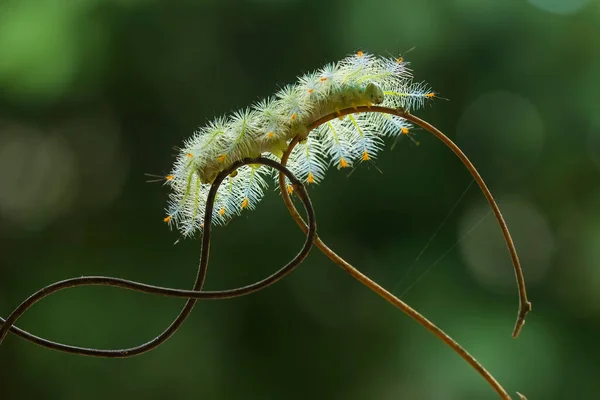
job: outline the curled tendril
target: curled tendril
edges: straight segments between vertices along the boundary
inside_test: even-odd
[[[513,240],[503,216],[492,194],[474,165],[458,146],[436,127],[414,115],[402,108],[392,108],[380,106],[358,106],[344,109],[321,117],[308,126],[308,132],[325,123],[335,118],[340,118],[348,114],[361,113],[377,113],[393,115],[400,117],[419,126],[432,134],[453,152],[460,160],[467,169],[479,186],[492,210],[501,229],[513,265],[519,296],[519,306],[517,318],[512,333],[513,339],[518,337],[525,322],[527,314],[531,311],[532,305],[527,296],[526,287],[521,264]],[[301,138],[294,138],[287,150],[288,154]],[[292,214],[299,226],[301,222]],[[290,156],[286,154],[285,159]],[[283,158],[282,163],[286,165]],[[290,208],[286,200],[286,205]]]
[[[332,119],[359,112],[375,112],[396,115],[420,126],[434,135],[456,154],[471,174],[480,187],[493,211],[502,230],[512,261],[518,286],[520,303],[517,319],[513,332],[513,337],[517,338],[525,321],[525,317],[531,309],[531,304],[528,300],[521,265],[509,231],[502,215],[490,191],[474,166],[462,151],[446,136],[434,126],[402,109],[395,109],[378,106],[361,106],[341,110],[323,117],[313,122],[308,128],[309,132],[318,126]],[[318,236],[314,239],[316,247],[331,260],[372,291],[408,315],[441,340],[469,364],[474,370],[478,372],[503,400],[512,399],[507,392],[493,376],[467,351],[441,329],[410,306],[362,273],[332,250]],[[306,233],[309,228],[297,211],[286,188],[285,177],[280,173],[279,178],[280,190],[284,201],[292,217],[301,229]],[[297,135],[290,143],[280,162],[285,166],[294,147],[303,139]],[[517,393],[521,399],[527,399],[522,394]]]
[[[257,158],[246,158],[237,162],[219,174],[212,185],[206,202],[204,229],[202,233],[202,251],[196,281],[192,290],[184,290],[155,286],[112,277],[92,276],[74,278],[56,282],[41,289],[22,302],[5,320],[0,317],[0,345],[9,331],[31,342],[50,349],[75,354],[99,357],[116,358],[130,357],[150,351],[162,344],[179,329],[191,312],[198,299],[223,299],[243,296],[260,290],[278,281],[288,274],[306,258],[316,236],[316,219],[310,199],[302,183],[286,167],[275,161],[259,157]],[[248,164],[262,164],[276,169],[290,180],[300,197],[306,210],[309,226],[305,242],[301,250],[289,263],[267,278],[249,285],[232,289],[216,291],[201,291],[206,277],[210,244],[211,224],[215,197],[218,189],[225,177],[242,166]],[[187,302],[175,320],[159,335],[151,341],[132,348],[111,350],[80,347],[54,342],[34,335],[13,325],[17,319],[38,301],[56,292],[69,288],[92,285],[112,286],[135,291],[172,297],[187,298]]]

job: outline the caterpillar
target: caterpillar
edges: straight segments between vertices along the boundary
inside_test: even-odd
[[[276,94],[232,115],[217,118],[195,131],[192,137],[185,141],[166,180],[171,189],[164,221],[180,230],[183,236],[190,236],[203,227],[205,204],[210,186],[217,174],[243,158],[261,156],[277,159],[281,157],[292,138],[298,136],[302,139],[289,156],[288,168],[307,184],[316,184],[323,180],[328,167],[334,166],[339,169],[353,167],[355,163],[373,160],[383,146],[383,139],[409,133],[411,125],[399,116],[376,113],[355,113],[326,122],[309,132],[308,127],[319,118],[352,107],[379,105],[394,108],[415,109],[423,106],[425,101],[436,96],[425,83],[414,81],[407,62],[403,58],[379,57],[360,51],[335,63],[331,63],[314,72],[301,76],[296,83],[284,86]],[[263,196],[268,184],[267,169],[256,165],[245,165],[226,179],[218,190],[215,202],[213,221],[217,224],[223,224],[246,209],[253,209]]]

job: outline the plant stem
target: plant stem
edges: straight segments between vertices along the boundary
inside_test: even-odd
[[[88,276],[69,279],[54,283],[43,288],[32,295],[17,307],[6,320],[0,318],[0,344],[9,331],[33,343],[51,349],[68,353],[95,357],[118,358],[132,357],[149,351],[161,345],[181,327],[198,299],[219,299],[239,297],[261,290],[283,278],[304,261],[311,249],[316,232],[316,220],[313,207],[302,183],[286,168],[276,161],[264,158],[240,160],[217,176],[208,194],[205,212],[205,228],[202,234],[202,251],[196,281],[192,290],[185,290],[161,287],[112,277]],[[243,287],[217,291],[201,291],[207,272],[214,201],[218,188],[225,177],[241,166],[247,164],[263,164],[276,169],[290,179],[300,196],[305,208],[310,227],[307,231],[307,237],[301,250],[289,263],[265,279]],[[167,329],[151,341],[132,348],[108,350],[73,346],[52,341],[34,335],[13,325],[18,318],[37,302],[58,291],[75,287],[90,285],[111,286],[151,294],[188,299],[183,309]]]
[[[432,133],[454,152],[458,156],[480,186],[492,208],[501,227],[511,255],[519,289],[520,301],[520,307],[516,325],[513,332],[513,337],[517,337],[524,323],[527,312],[531,310],[531,304],[527,299],[524,280],[518,256],[506,224],[498,207],[485,183],[473,165],[462,151],[447,137],[435,127],[403,110],[398,110],[377,106],[349,108],[322,117],[309,126],[308,133],[318,126],[331,120],[349,114],[360,112],[377,112],[395,115],[408,120],[422,127]],[[502,399],[509,400],[510,397],[506,391],[482,365],[460,345],[442,330],[414,309],[363,274],[333,251],[317,236],[314,244],[329,258],[356,279],[415,320],[449,346],[484,378]],[[284,201],[291,215],[302,230],[306,233],[307,225],[297,211],[287,190],[284,175],[279,174],[279,186]],[[302,137],[297,136],[290,143],[282,158],[281,163],[285,166],[291,152]]]

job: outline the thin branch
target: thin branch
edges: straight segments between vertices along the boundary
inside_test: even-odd
[[[430,132],[440,140],[456,154],[469,171],[480,187],[495,215],[498,223],[501,227],[502,233],[511,257],[517,283],[519,294],[519,307],[517,319],[512,333],[513,339],[518,337],[525,322],[526,315],[532,310],[532,304],[528,301],[525,282],[521,265],[514,243],[506,223],[500,210],[490,191],[477,170],[461,149],[437,128],[425,121],[405,111],[396,111],[396,114],[420,126]]]
[[[531,309],[531,305],[527,300],[524,281],[520,264],[511,238],[503,218],[489,190],[473,165],[457,146],[441,132],[431,125],[411,115],[407,111],[373,106],[365,107],[349,108],[330,114],[319,119],[309,126],[308,133],[319,125],[341,116],[358,112],[377,112],[395,115],[406,119],[428,130],[454,151],[476,180],[491,205],[502,228],[507,245],[511,254],[519,288],[521,304],[516,326],[512,337],[517,337],[524,322],[526,313]],[[329,258],[356,279],[415,320],[449,346],[484,378],[502,399],[510,400],[508,393],[482,365],[459,344],[438,327],[411,307],[363,274],[333,251],[317,236],[314,244]],[[280,173],[279,178],[280,190],[284,201],[292,217],[303,231],[307,232],[307,225],[297,211],[288,193],[284,176]],[[282,158],[281,163],[285,166],[292,150],[302,138],[298,136],[292,140]]]
[[[151,350],[163,343],[174,333],[179,329],[193,308],[198,299],[220,299],[238,297],[258,291],[278,281],[288,274],[306,258],[312,246],[316,233],[316,221],[313,207],[302,183],[284,166],[272,160],[260,157],[252,159],[247,158],[235,163],[229,168],[218,175],[210,189],[205,210],[205,226],[202,236],[202,249],[197,278],[192,290],[182,290],[155,286],[117,278],[93,276],[74,278],[54,283],[38,291],[18,306],[9,316],[6,321],[0,318],[3,323],[0,328],[0,344],[9,330],[21,337],[41,346],[60,351],[76,354],[100,357],[118,358],[131,357]],[[290,180],[299,194],[305,208],[310,225],[305,242],[300,252],[285,266],[270,276],[258,282],[239,288],[217,291],[200,291],[205,281],[207,271],[212,217],[215,197],[218,188],[226,176],[241,166],[247,164],[263,164],[276,169]],[[172,297],[187,298],[188,300],[180,313],[167,329],[154,339],[142,345],[126,349],[106,350],[72,346],[51,341],[41,338],[14,326],[15,321],[34,304],[49,295],[58,291],[69,288],[89,285],[100,285],[117,287],[135,291]]]
[[[394,115],[405,119],[419,126],[428,131],[441,141],[456,154],[478,184],[493,211],[500,226],[508,249],[510,254],[516,278],[519,295],[519,307],[517,319],[512,334],[513,338],[517,338],[525,322],[526,315],[531,311],[532,306],[527,297],[525,282],[519,258],[511,236],[506,223],[498,206],[483,179],[469,159],[455,143],[434,126],[402,109],[395,109],[378,106],[360,106],[355,108],[348,108],[325,116],[317,120],[308,127],[309,132],[316,127],[337,117],[359,112],[374,112]]]

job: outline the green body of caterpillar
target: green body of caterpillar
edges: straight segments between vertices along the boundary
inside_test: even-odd
[[[280,158],[287,147],[288,141],[297,135],[304,136],[308,135],[308,126],[314,121],[324,116],[349,107],[367,106],[383,103],[384,92],[376,83],[370,83],[365,86],[359,85],[342,86],[333,90],[328,97],[318,100],[313,104],[309,105],[310,113],[302,117],[290,116],[291,121],[288,125],[283,122],[281,128],[286,134],[274,140],[259,142],[248,146],[245,154],[233,159],[224,154],[213,160],[208,162],[194,171],[191,167],[188,173],[197,173],[202,183],[212,183],[218,173],[229,167],[233,162],[245,157],[257,157],[266,152]]]
[[[302,76],[296,84],[284,87],[275,96],[226,118],[219,118],[199,130],[184,146],[167,181],[172,188],[166,220],[177,225],[184,235],[189,235],[202,226],[205,201],[210,185],[218,173],[242,158],[263,156],[280,158],[292,138],[298,135],[304,139],[291,153],[288,165],[294,174],[310,183],[316,183],[322,179],[328,166],[349,167],[356,161],[372,160],[382,145],[382,138],[408,132],[409,123],[398,117],[373,113],[351,114],[344,118],[330,121],[314,129],[309,135],[308,128],[315,120],[343,109],[362,106],[379,105],[409,108],[419,106],[434,95],[421,83],[413,83],[404,61],[390,58],[379,58],[360,52],[337,63],[328,65],[316,72]],[[266,183],[264,176],[268,170],[254,166],[241,167],[237,175],[226,178],[217,194],[214,220],[220,224],[247,208],[253,208],[262,196]]]

